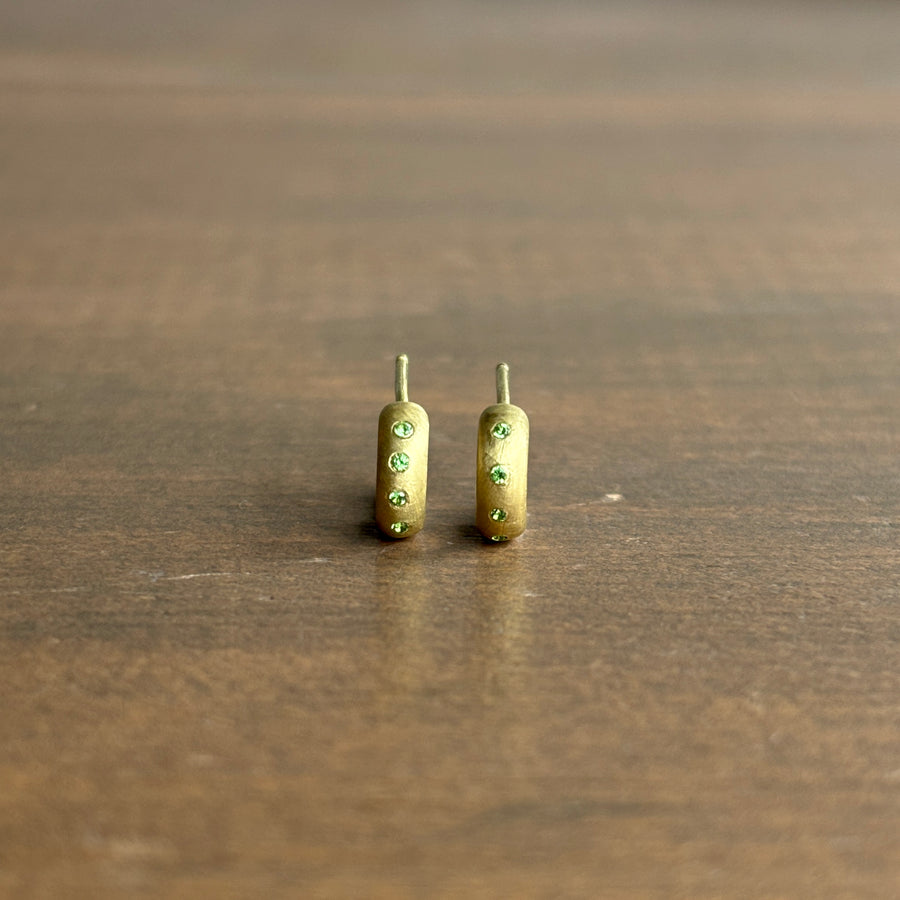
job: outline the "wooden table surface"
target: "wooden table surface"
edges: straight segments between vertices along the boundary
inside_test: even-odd
[[[884,3],[382,3],[9,3],[0,4],[0,890],[2,898],[885,898],[900,897],[900,444],[900,6]],[[501,359],[511,363],[513,400],[531,415],[530,528],[518,542],[488,547],[474,532],[475,429]],[[427,529],[407,543],[379,539],[372,515],[377,413],[392,398],[393,356],[411,356],[411,394],[432,416]]]

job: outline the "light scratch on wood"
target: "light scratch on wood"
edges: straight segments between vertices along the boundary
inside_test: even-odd
[[[208,572],[210,573],[193,573],[175,576],[165,576],[160,580],[186,580],[198,578],[213,577],[238,577],[242,575],[248,575],[252,573]]]

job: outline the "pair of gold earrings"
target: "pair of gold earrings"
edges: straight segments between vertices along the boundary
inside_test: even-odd
[[[426,500],[429,422],[426,410],[408,398],[408,357],[402,354],[396,358],[395,381],[395,402],[386,405],[379,416],[375,514],[377,526],[389,538],[408,538],[421,530],[424,524]],[[508,364],[502,362],[496,367],[497,403],[486,408],[481,415],[478,428],[476,491],[476,526],[487,541],[504,542],[521,534],[526,529],[526,510],[529,421],[523,410],[510,403]]]

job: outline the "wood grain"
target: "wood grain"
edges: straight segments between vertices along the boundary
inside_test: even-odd
[[[900,602],[898,424],[900,417],[900,59],[895,52],[900,9],[884,4],[511,4],[189,3],[70,8],[38,0],[0,6],[0,698],[0,897],[222,897],[875,898],[897,897],[900,878]],[[372,517],[378,413],[388,398],[393,357],[405,351],[414,362],[414,397],[430,414],[428,524],[410,541],[381,540]],[[501,359],[514,369],[514,399],[531,418],[528,531],[503,547],[485,546],[473,523],[477,416],[494,398],[490,370]]]

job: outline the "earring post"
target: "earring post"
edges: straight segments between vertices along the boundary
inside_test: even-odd
[[[501,363],[497,365],[496,372],[497,400],[497,404],[510,404],[509,373],[509,366],[505,363]]]
[[[401,354],[396,357],[395,370],[395,399],[399,402],[408,402],[408,358],[406,354]]]

